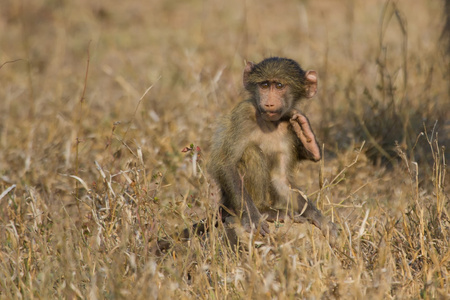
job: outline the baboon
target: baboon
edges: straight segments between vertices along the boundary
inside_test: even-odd
[[[227,115],[221,120],[212,139],[212,147],[208,170],[220,187],[221,195],[221,212],[223,221],[238,220],[247,232],[254,228],[263,236],[269,233],[269,227],[266,221],[283,221],[287,218],[300,223],[307,221],[318,227],[325,235],[336,236],[336,226],[324,217],[314,204],[303,197],[293,179],[296,163],[302,160],[320,161],[321,151],[308,119],[300,112],[298,105],[301,99],[313,97],[317,91],[317,73],[313,71],[304,71],[297,62],[291,59],[275,57],[270,57],[257,64],[248,61],[243,74],[243,85],[250,95],[249,99],[241,102]]]

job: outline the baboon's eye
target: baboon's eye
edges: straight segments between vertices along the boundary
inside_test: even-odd
[[[261,88],[265,89],[269,88],[270,85],[268,81],[263,81],[265,82],[261,82],[260,85]]]
[[[276,83],[276,88],[278,89],[282,89],[284,86],[284,84],[280,83]]]

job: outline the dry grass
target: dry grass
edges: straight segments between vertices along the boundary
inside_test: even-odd
[[[5,0],[0,11],[0,191],[0,299],[86,298],[90,299],[253,298],[341,298],[346,299],[427,298],[450,298],[450,266],[449,177],[446,173],[450,142],[450,66],[440,37],[444,24],[443,1],[283,1],[104,1]],[[303,106],[326,150],[323,164],[303,163],[299,169],[299,181],[305,192],[343,229],[335,249],[330,247],[318,230],[306,224],[271,227],[273,235],[265,239],[246,235],[241,251],[233,252],[226,242],[223,226],[212,228],[208,235],[185,242],[173,241],[173,249],[160,256],[155,255],[155,241],[217,212],[217,190],[204,170],[214,121],[242,98],[241,73],[245,59],[257,61],[270,55],[288,56],[319,72],[321,83],[318,97]],[[201,147],[201,153],[180,151],[190,144]]]

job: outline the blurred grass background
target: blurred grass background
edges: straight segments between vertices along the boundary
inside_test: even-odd
[[[1,299],[24,298],[115,298],[322,298],[450,298],[448,282],[450,268],[449,181],[446,171],[450,144],[450,104],[449,1],[257,1],[70,1],[44,0],[24,1],[2,0],[0,12],[0,295]],[[245,60],[258,61],[273,55],[296,59],[304,68],[319,71],[319,95],[303,104],[326,154],[321,164],[302,163],[297,177],[305,192],[341,227],[341,240],[331,249],[318,230],[306,224],[272,225],[272,236],[266,239],[249,239],[244,251],[232,252],[220,226],[205,236],[186,242],[173,241],[174,248],[158,256],[154,241],[216,212],[218,190],[203,171],[208,156],[209,142],[216,120],[244,98],[241,76]],[[192,144],[194,149],[185,154],[180,150]]]

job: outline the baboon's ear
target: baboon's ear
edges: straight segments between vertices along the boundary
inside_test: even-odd
[[[306,94],[306,98],[312,98],[317,92],[317,87],[318,83],[317,72],[313,70],[310,70],[306,72],[305,78]]]
[[[252,62],[247,62],[245,68],[244,67],[243,78],[243,84],[245,88],[248,86],[248,77],[251,72],[252,71],[254,67],[254,63]]]

